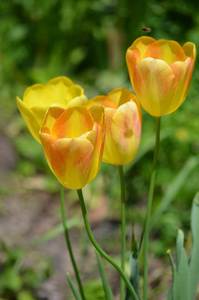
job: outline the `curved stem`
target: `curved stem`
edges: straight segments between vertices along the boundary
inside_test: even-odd
[[[155,182],[156,176],[156,172],[157,158],[159,146],[160,134],[160,117],[156,117],[156,140],[154,152],[153,163],[151,178],[150,183],[148,199],[147,210],[144,233],[144,274],[143,293],[143,300],[147,300],[147,296],[148,278],[148,252],[149,236],[150,220],[152,208],[154,193]]]
[[[125,282],[128,289],[134,300],[139,300],[134,289],[126,275],[119,265],[105,252],[104,252],[96,241],[92,233],[88,220],[86,209],[83,196],[82,191],[81,189],[77,190],[77,191],[80,202],[82,213],[86,230],[87,230],[87,233],[90,239],[90,240],[97,251],[111,264],[112,264],[119,273]]]
[[[69,234],[66,222],[66,218],[64,200],[64,188],[61,184],[60,188],[60,192],[61,210],[62,219],[64,230],[65,238],[66,242],[70,257],[73,267],[75,274],[76,279],[78,284],[80,293],[82,298],[82,300],[86,300],[83,289],[81,281],[75,260],[73,254],[72,248],[69,236]]]
[[[126,243],[126,236],[125,231],[126,227],[125,220],[125,186],[124,181],[123,166],[118,166],[119,175],[120,179],[121,197],[121,234],[122,240],[121,259],[121,267],[124,272],[125,272],[125,261]],[[121,285],[120,295],[120,299],[122,300],[124,299],[125,285],[125,284],[122,278],[121,277],[121,282],[120,287]]]

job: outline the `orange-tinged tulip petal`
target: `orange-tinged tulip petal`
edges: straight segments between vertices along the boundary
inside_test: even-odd
[[[40,137],[46,159],[52,171],[61,183],[66,187],[72,189],[79,189],[81,188],[94,179],[98,172],[101,164],[104,140],[105,123],[104,114],[104,110],[102,106],[88,110],[84,107],[75,107],[64,110],[58,107],[50,107],[46,115],[40,133]]]
[[[148,112],[152,107],[154,116],[158,116],[166,111],[172,100],[172,96],[174,92],[175,77],[171,69],[165,62],[160,60],[156,60],[152,58],[146,58],[141,61],[135,68],[133,76],[134,88],[137,93],[136,94],[139,100],[142,107]]]
[[[196,49],[194,44],[189,42],[182,47],[176,41],[156,40],[149,37],[141,37],[136,40],[127,51],[126,55],[126,59],[130,77],[134,90],[140,103],[145,110],[152,115],[158,117],[165,114],[168,114],[176,110],[185,100],[189,87],[196,56]]]
[[[52,138],[48,136],[46,137],[41,136],[43,146],[45,155],[48,159],[48,162],[53,172],[60,182],[66,187],[72,189],[78,189],[84,187],[88,182],[88,178],[90,169],[92,164],[93,146],[90,142],[85,139],[80,138],[74,139],[60,139],[51,144],[50,148],[48,143],[50,143]]]
[[[103,160],[104,162],[116,165],[123,165],[129,163],[135,156],[138,150],[140,142],[141,136],[142,117],[141,113],[141,109],[139,104],[134,94],[128,90],[123,88],[119,88],[114,90],[106,96],[98,96],[89,101],[84,105],[87,107],[91,107],[97,103],[104,106],[105,110],[106,120],[106,127],[105,142],[103,154]]]
[[[87,134],[87,138],[93,145],[94,146],[93,159],[91,167],[89,176],[89,180],[88,182],[92,181],[93,179],[99,171],[101,164],[102,157],[103,153],[105,137],[105,117],[104,106],[95,105],[89,109],[89,111],[95,121],[95,123],[93,127],[93,132],[91,132]]]
[[[170,64],[176,61],[185,61],[186,58],[184,52],[182,48],[178,43],[174,41],[158,40],[151,44],[150,45],[146,50],[144,57],[149,57],[162,60],[168,64]]]
[[[70,138],[74,138],[78,137],[91,130],[92,130],[94,122],[92,117],[89,111],[85,111],[84,107],[77,107],[75,110],[72,108],[67,109],[56,121],[52,130],[52,135],[57,139],[61,139],[65,137]],[[66,120],[67,122],[67,127],[66,124]]]
[[[39,133],[39,129],[41,128],[45,114],[47,110],[50,106],[58,106],[64,108],[82,105],[87,101],[87,99],[82,88],[78,85],[75,85],[69,78],[65,77],[56,77],[51,80],[44,85],[40,84],[36,84],[28,87],[24,93],[23,101],[17,97],[17,104],[20,111],[31,133],[36,140],[40,143]]]
[[[186,57],[190,57],[191,59],[195,59],[196,57],[196,48],[192,45],[194,44],[190,42],[186,42],[183,46],[184,47],[182,47]]]
[[[139,60],[143,59],[145,56],[146,50],[147,52],[148,47],[156,41],[154,38],[145,36],[140,38],[139,38],[135,40],[131,47],[135,49],[136,50],[135,57],[137,56],[137,60],[139,57]]]

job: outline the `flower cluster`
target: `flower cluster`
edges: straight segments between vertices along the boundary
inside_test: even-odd
[[[188,91],[196,55],[195,44],[188,42],[182,47],[175,41],[158,40],[148,37],[141,37],[136,40],[127,51],[126,58],[131,81],[135,94],[124,88],[115,89],[106,96],[97,96],[90,100],[85,96],[82,87],[73,83],[68,77],[56,77],[44,85],[36,84],[26,89],[22,100],[17,97],[17,105],[33,137],[42,144],[44,153],[50,168],[57,178],[65,187],[76,190],[81,188],[94,179],[100,169],[101,161],[116,165],[122,165],[130,163],[137,153],[139,148],[141,137],[142,119],[141,106],[150,114],[157,117],[175,111],[185,100]]]

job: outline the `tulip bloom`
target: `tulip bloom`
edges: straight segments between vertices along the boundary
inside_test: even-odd
[[[194,66],[196,55],[196,49],[194,44],[189,42],[185,43],[182,48],[176,41],[156,40],[150,37],[139,37],[128,49],[126,55],[126,59],[132,86],[141,105],[147,112],[153,116],[157,117],[174,112],[184,101],[187,95]]]
[[[42,125],[45,114],[47,110],[50,106],[57,106],[61,107],[65,109],[72,106],[80,105],[84,104],[87,100],[83,90],[79,85],[75,85],[69,78],[65,77],[56,77],[51,80],[44,85],[40,84],[35,84],[27,88],[24,93],[23,101],[17,96],[17,105],[26,123],[26,124],[34,138],[40,143],[39,135],[39,131]]]
[[[141,134],[142,119],[141,108],[139,104],[135,95],[130,91],[124,88],[119,88],[114,90],[106,96],[98,96],[86,102],[85,107],[91,107],[96,104],[103,105],[105,109],[106,121],[106,127],[105,142],[103,156],[103,161],[115,165],[123,165],[128,163],[133,160],[133,159],[137,153],[140,144]]]
[[[96,105],[89,110],[82,106],[72,107],[65,110],[59,107],[50,107],[45,117],[44,122],[39,134],[46,159],[52,171],[59,181],[67,188],[76,190],[81,188],[94,179],[98,172],[101,165],[102,156],[104,141],[105,126],[104,107]]]

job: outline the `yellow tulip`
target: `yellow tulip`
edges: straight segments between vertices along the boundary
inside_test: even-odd
[[[39,134],[43,148],[44,153],[49,166],[56,177],[66,188],[76,190],[81,188],[94,179],[100,169],[102,158],[103,147],[104,143],[105,126],[104,107],[96,105],[89,109],[82,106],[71,107],[65,110],[59,107],[50,107],[45,117],[44,122]]]
[[[139,104],[135,95],[130,91],[124,88],[119,88],[114,90],[106,96],[98,96],[86,102],[85,107],[91,107],[96,104],[103,105],[105,109],[106,123],[105,143],[104,148],[103,157],[103,161],[114,165],[124,165],[129,163],[134,158],[137,153],[140,143],[141,136],[142,118],[141,108]]]
[[[141,105],[147,112],[153,116],[157,117],[174,112],[184,101],[187,95],[194,66],[196,55],[196,49],[194,44],[190,42],[185,43],[182,47],[175,41],[160,40],[156,40],[150,37],[139,37],[128,49],[126,55],[126,59],[132,86]]]
[[[34,138],[40,143],[39,135],[39,131],[42,125],[45,114],[47,110],[50,106],[57,106],[61,107],[65,109],[72,106],[81,105],[85,103],[87,99],[81,86],[74,84],[69,78],[65,77],[56,77],[51,80],[44,85],[40,84],[35,84],[27,88],[24,93],[23,97],[23,101],[17,96],[17,105],[26,123],[26,124]]]

